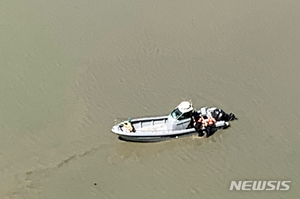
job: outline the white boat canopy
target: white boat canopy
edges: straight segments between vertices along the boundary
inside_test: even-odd
[[[180,103],[177,107],[178,108],[180,112],[184,113],[192,111],[193,109],[192,103],[189,101],[184,101]]]

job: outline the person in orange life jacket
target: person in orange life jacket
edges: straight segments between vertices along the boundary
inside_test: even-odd
[[[205,130],[206,136],[207,137],[209,137],[211,132],[211,127],[215,124],[216,120],[213,118],[209,118],[205,119],[204,117],[200,117],[196,123],[195,128],[196,128],[198,133],[199,133],[199,136],[203,136],[205,134],[203,133]]]
[[[194,127],[195,131],[199,133],[199,136],[203,136],[204,135],[203,132],[209,124],[211,125],[213,124],[212,121],[205,120],[202,116],[201,118],[200,115],[198,112],[194,111],[193,111],[191,115],[191,123],[189,124],[189,128],[190,128]],[[206,134],[209,135],[209,132]],[[206,131],[208,131],[207,129]]]
[[[234,114],[227,114],[222,110],[214,107],[212,108],[203,107],[200,111],[201,112],[200,115],[201,117],[199,123],[200,123],[201,121],[201,129],[206,132],[206,137],[209,137],[211,132],[211,128],[214,127],[220,128],[221,127],[228,127],[229,125],[228,121],[232,120],[236,119],[235,118]],[[199,126],[200,124],[198,124],[198,125]]]

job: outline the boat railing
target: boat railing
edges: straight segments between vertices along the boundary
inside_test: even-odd
[[[193,127],[185,129],[177,129],[167,128],[161,129],[151,128],[151,125],[149,128],[145,128],[145,129],[142,128],[136,129],[136,131],[144,133],[146,132],[161,133],[165,133],[163,132],[167,133],[177,131],[181,131],[188,130],[186,131],[194,129]]]

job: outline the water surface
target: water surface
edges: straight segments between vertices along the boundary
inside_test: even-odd
[[[205,1],[125,1],[59,1],[43,2],[31,0],[25,3],[21,1],[1,1],[0,6],[1,45],[0,102],[0,198],[6,198],[190,198],[299,198],[299,130],[299,86],[300,6],[299,1]],[[194,107],[215,106],[236,114],[240,120],[232,122],[230,128],[219,131],[207,139],[200,139],[194,136],[158,143],[133,143],[120,141],[110,130],[115,121],[121,118],[162,115],[167,114],[183,100],[193,99]],[[249,192],[228,191],[231,180],[292,180],[290,191],[274,191]]]

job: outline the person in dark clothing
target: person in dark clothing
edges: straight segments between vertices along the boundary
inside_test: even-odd
[[[200,118],[199,114],[195,111],[194,110],[191,114],[191,120],[187,128],[194,128],[196,124],[196,121]]]
[[[196,131],[197,133],[198,131],[198,134],[201,138],[204,134],[202,128],[202,122],[196,121],[195,127],[194,127]]]
[[[211,132],[211,126],[207,126],[207,128],[206,126],[204,130],[206,133],[206,138],[208,138],[210,136]]]
[[[192,116],[191,116],[194,123],[199,120],[200,116],[198,112],[194,111],[192,112]]]
[[[205,134],[203,133],[202,124],[203,118],[201,118],[198,112],[194,111],[193,112],[191,117],[191,121],[193,128],[194,126],[195,131],[199,133],[198,134],[199,136],[203,136]]]

